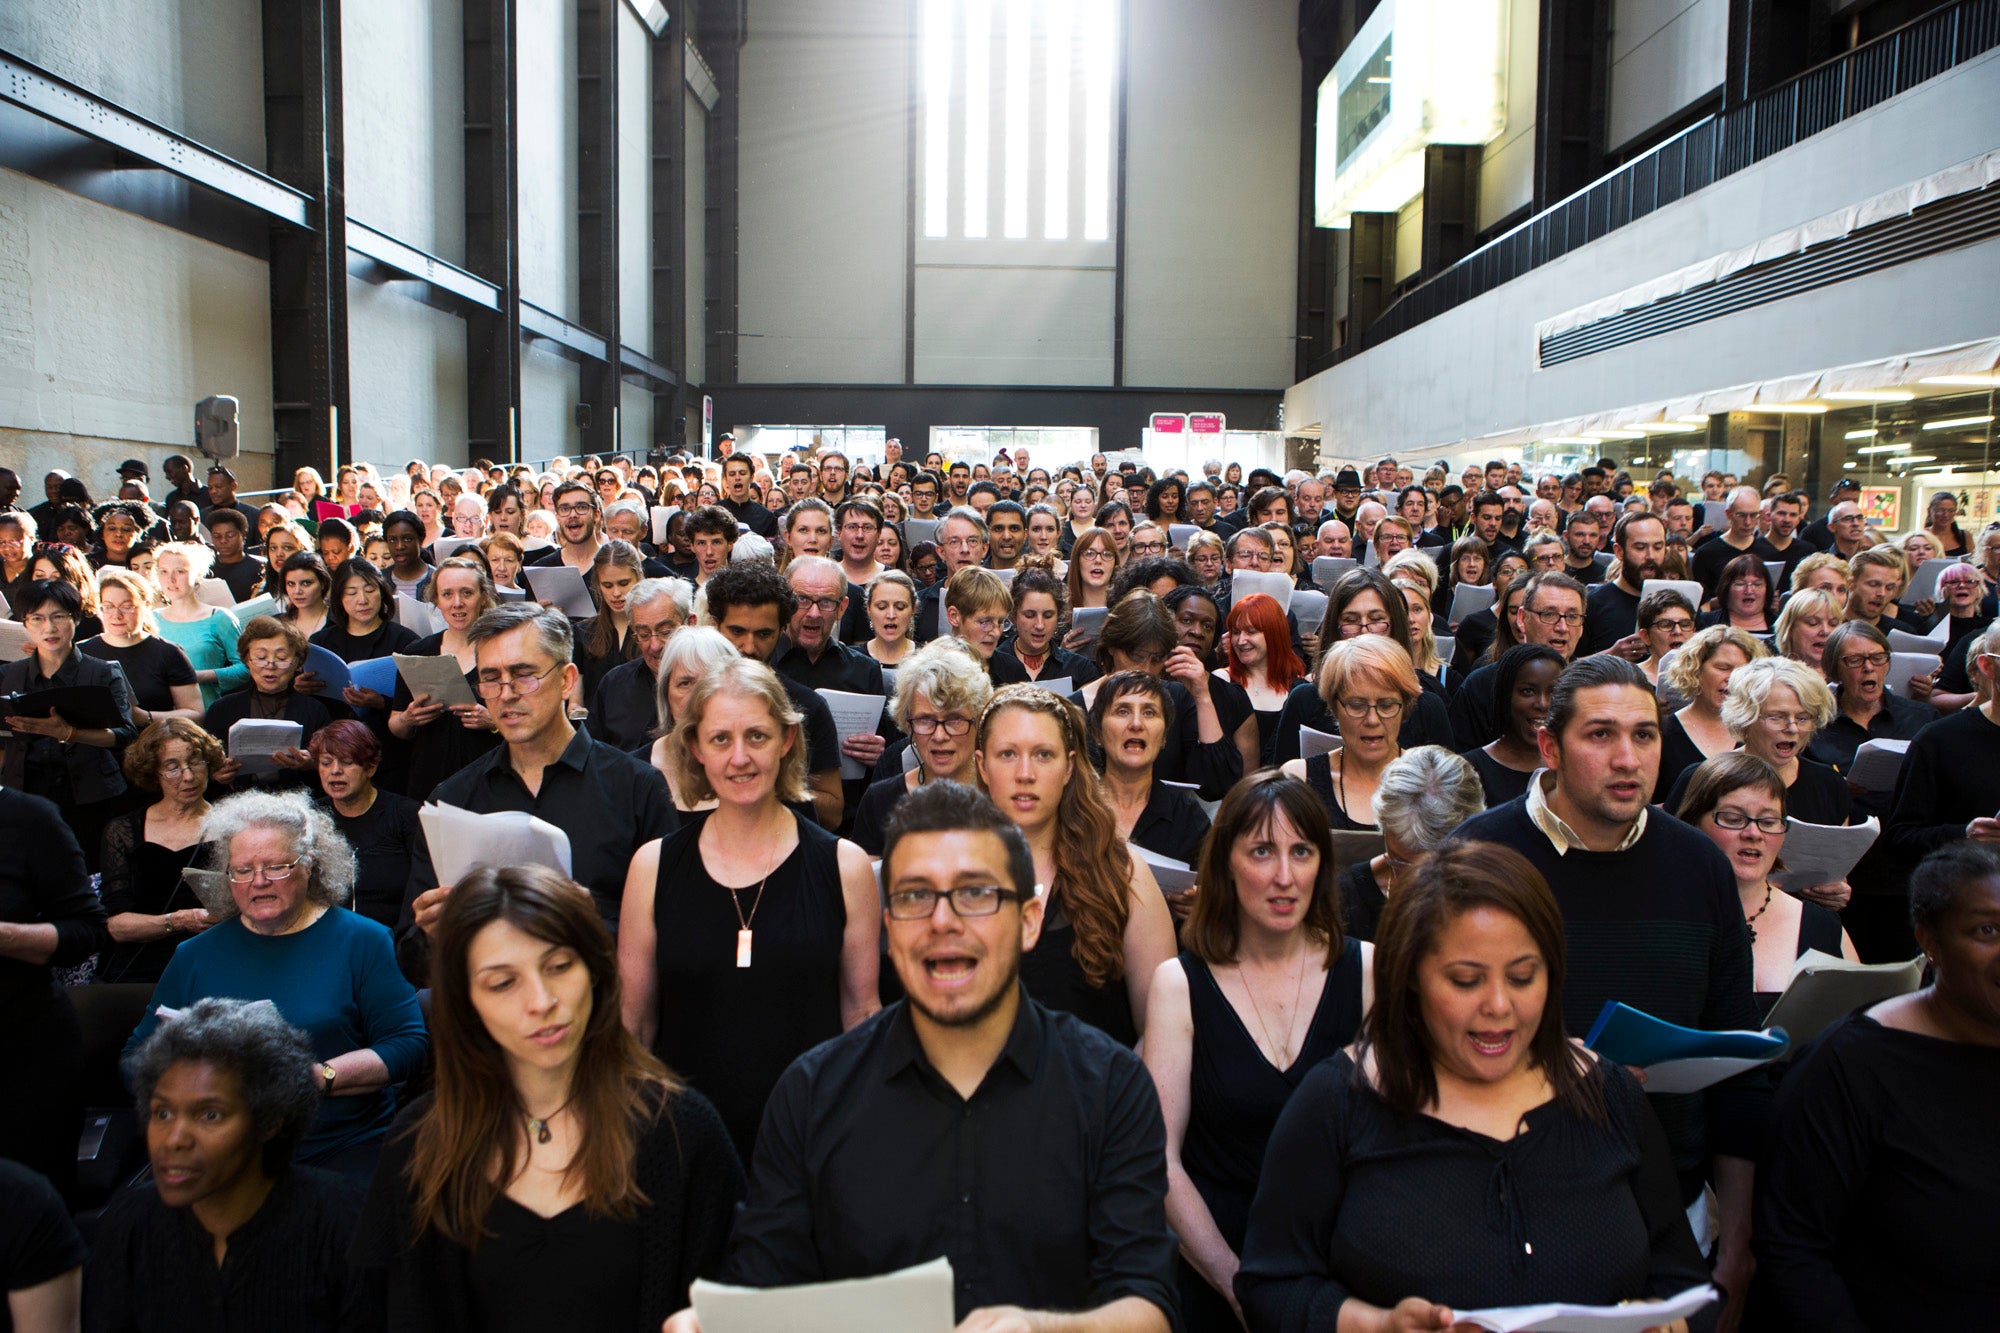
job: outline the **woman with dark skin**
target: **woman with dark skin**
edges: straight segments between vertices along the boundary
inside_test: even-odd
[[[1516,645],[1500,657],[1495,684],[1495,700],[1504,706],[1502,735],[1488,745],[1466,752],[1465,757],[1479,774],[1487,806],[1500,805],[1526,793],[1529,776],[1542,765],[1536,738],[1548,710],[1556,679],[1566,664],[1558,652],[1543,645]]]

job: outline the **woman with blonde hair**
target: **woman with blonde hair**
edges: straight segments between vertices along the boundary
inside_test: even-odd
[[[868,584],[864,594],[864,608],[871,635],[861,649],[886,668],[896,668],[906,661],[917,647],[911,636],[917,599],[916,585],[909,575],[898,569],[890,568],[880,573]]]
[[[1810,589],[1830,592],[1839,599],[1844,609],[1849,592],[1847,561],[1836,553],[1823,551],[1807,557],[1793,568],[1788,591],[1793,594]]]
[[[675,632],[662,651],[656,676],[657,737],[650,748],[649,763],[663,774],[676,808],[684,811],[711,808],[713,797],[697,805],[683,798],[678,767],[670,761],[671,737],[676,723],[697,683],[713,670],[742,656],[720,631],[708,626],[689,625]]]
[[[1696,632],[1681,646],[1669,668],[1661,673],[1661,682],[1689,703],[1662,719],[1660,765],[1655,796],[1664,797],[1680,773],[1706,759],[1737,749],[1738,741],[1721,716],[1733,671],[1770,652],[1760,640],[1742,629],[1717,624]]]
[[[194,668],[205,708],[220,697],[247,684],[250,677],[237,652],[238,622],[232,611],[200,601],[195,592],[213,564],[213,550],[197,542],[170,542],[159,548],[155,565],[155,580],[164,601],[157,611],[161,637],[182,647]]]
[[[923,646],[908,656],[896,672],[894,692],[889,702],[889,717],[909,738],[909,751],[916,759],[901,772],[870,784],[860,798],[852,831],[853,841],[872,857],[882,854],[889,816],[904,797],[929,782],[944,780],[977,786],[974,730],[994,693],[992,679],[970,644],[949,635]]]
[[[681,799],[716,802],[715,809],[691,816],[673,835],[644,845],[632,861],[623,893],[618,948],[626,1024],[657,1056],[713,1099],[741,1155],[748,1161],[766,1100],[783,1071],[804,1051],[853,1027],[878,1010],[880,900],[875,874],[862,849],[823,830],[793,807],[808,797],[803,720],[777,676],[761,663],[744,657],[713,668],[696,683],[668,736],[668,762],[678,771]]]
[[[977,729],[977,772],[992,802],[1018,826],[1029,845],[1046,908],[1039,945],[1021,960],[1021,979],[1030,995],[1045,1006],[1072,1013],[1126,1045],[1134,1045],[1145,1029],[1148,991],[1155,972],[1174,952],[1174,929],[1165,899],[1147,864],[1117,835],[1115,821],[1089,765],[1087,731],[1081,711],[1038,685],[1019,684],[998,691],[986,706]]]
[[[1802,663],[1817,672],[1822,668],[1824,647],[1832,633],[1843,622],[1844,598],[1819,588],[1805,588],[1787,598],[1776,622],[1774,637],[1776,651],[1783,656]]]
[[[1213,588],[1223,575],[1226,559],[1224,540],[1213,533],[1205,530],[1196,532],[1187,542],[1186,559],[1195,572],[1202,588]]]
[[[116,566],[107,566],[97,574],[103,634],[76,644],[80,651],[99,660],[117,663],[124,673],[131,693],[131,709],[136,725],[143,728],[160,719],[175,718],[198,722],[206,710],[194,666],[183,649],[161,635],[153,607],[159,595],[149,580]]]
[[[1416,704],[1423,690],[1407,650],[1391,637],[1366,633],[1336,642],[1326,652],[1316,676],[1316,689],[1339,727],[1341,745],[1335,752],[1286,761],[1282,771],[1305,782],[1321,799],[1333,829],[1374,831],[1371,806],[1385,769],[1402,753],[1399,735],[1403,715]]]
[[[477,697],[476,652],[468,632],[478,617],[498,604],[484,564],[471,557],[453,556],[440,563],[425,587],[426,600],[436,607],[445,627],[407,646],[406,655],[450,657],[459,665],[475,701],[447,706],[427,693],[415,694],[399,672],[387,724],[390,734],[405,744],[400,789],[414,799],[425,800],[437,784],[495,747],[500,739],[490,709]]]

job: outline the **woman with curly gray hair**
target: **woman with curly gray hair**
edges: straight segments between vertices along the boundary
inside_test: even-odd
[[[290,1163],[319,1101],[309,1041],[267,1001],[200,999],[149,1037],[126,1066],[145,1126],[152,1181],[116,1195],[99,1221],[87,1274],[91,1329],[128,1329],[179,1326],[184,1319],[210,1326],[328,1330],[343,1328],[373,1301],[363,1289],[371,1280],[351,1271],[346,1260],[360,1212],[358,1190],[335,1175]]]
[[[423,1063],[428,1042],[414,992],[394,963],[392,936],[385,927],[340,905],[349,900],[356,873],[355,856],[328,816],[302,793],[248,792],[217,802],[202,825],[202,840],[212,845],[207,909],[222,921],[176,949],[155,990],[149,1011],[126,1046],[130,1056],[161,1026],[161,1009],[178,1010],[210,996],[268,1000],[310,1039],[324,1101],[300,1148],[301,1160],[367,1181],[395,1107],[392,1086],[409,1078]]]
[[[1384,768],[1371,805],[1383,838],[1383,852],[1347,866],[1337,881],[1343,929],[1356,939],[1373,942],[1388,895],[1408,880],[1413,865],[1424,856],[1437,850],[1458,826],[1485,808],[1485,790],[1477,769],[1467,759],[1440,746],[1426,745],[1406,750]]]

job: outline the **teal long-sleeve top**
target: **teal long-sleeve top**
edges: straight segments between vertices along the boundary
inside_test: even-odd
[[[346,908],[331,907],[311,926],[289,935],[258,936],[233,917],[181,943],[162,974],[146,1014],[125,1047],[128,1058],[159,1024],[158,1007],[180,1009],[206,997],[271,1000],[289,1024],[306,1032],[316,1059],[325,1060],[361,1048],[373,1050],[385,1063],[392,1086],[413,1076],[425,1058],[428,1038],[414,990],[395,965],[392,935],[385,927]],[[374,1093],[324,1098],[298,1153],[300,1160],[314,1162],[386,1131],[395,1112],[394,1092],[389,1087]]]
[[[178,622],[161,615],[158,619],[161,635],[179,646],[186,652],[197,671],[215,671],[216,681],[201,685],[204,706],[212,705],[221,695],[245,687],[249,680],[248,668],[239,659],[237,648],[239,627],[234,614],[217,606],[211,615],[196,621]]]

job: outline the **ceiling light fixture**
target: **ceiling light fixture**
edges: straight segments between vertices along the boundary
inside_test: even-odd
[[[1856,391],[1827,392],[1819,395],[1831,402],[1866,403],[1897,403],[1912,401],[1916,394],[1903,390],[1862,390]]]
[[[1996,418],[1991,414],[1949,419],[1923,423],[1923,430],[1942,430],[1983,425],[1993,422]]]
[[[1989,388],[2000,387],[2000,375],[1992,374],[1968,374],[1964,375],[1948,375],[1923,378],[1920,382],[1927,385],[1958,387]]]
[[[1856,450],[1856,454],[1867,455],[1882,454],[1908,450],[1912,447],[1910,441],[1902,441],[1883,444],[1865,446]]]
[[[1822,404],[1804,403],[1782,403],[1778,404],[1761,404],[1747,410],[1762,413],[1789,414],[1823,414],[1829,411],[1828,407]]]
[[[1868,428],[1844,433],[1844,439],[1849,440],[1866,439],[1874,437],[1880,433],[1877,428]]]

